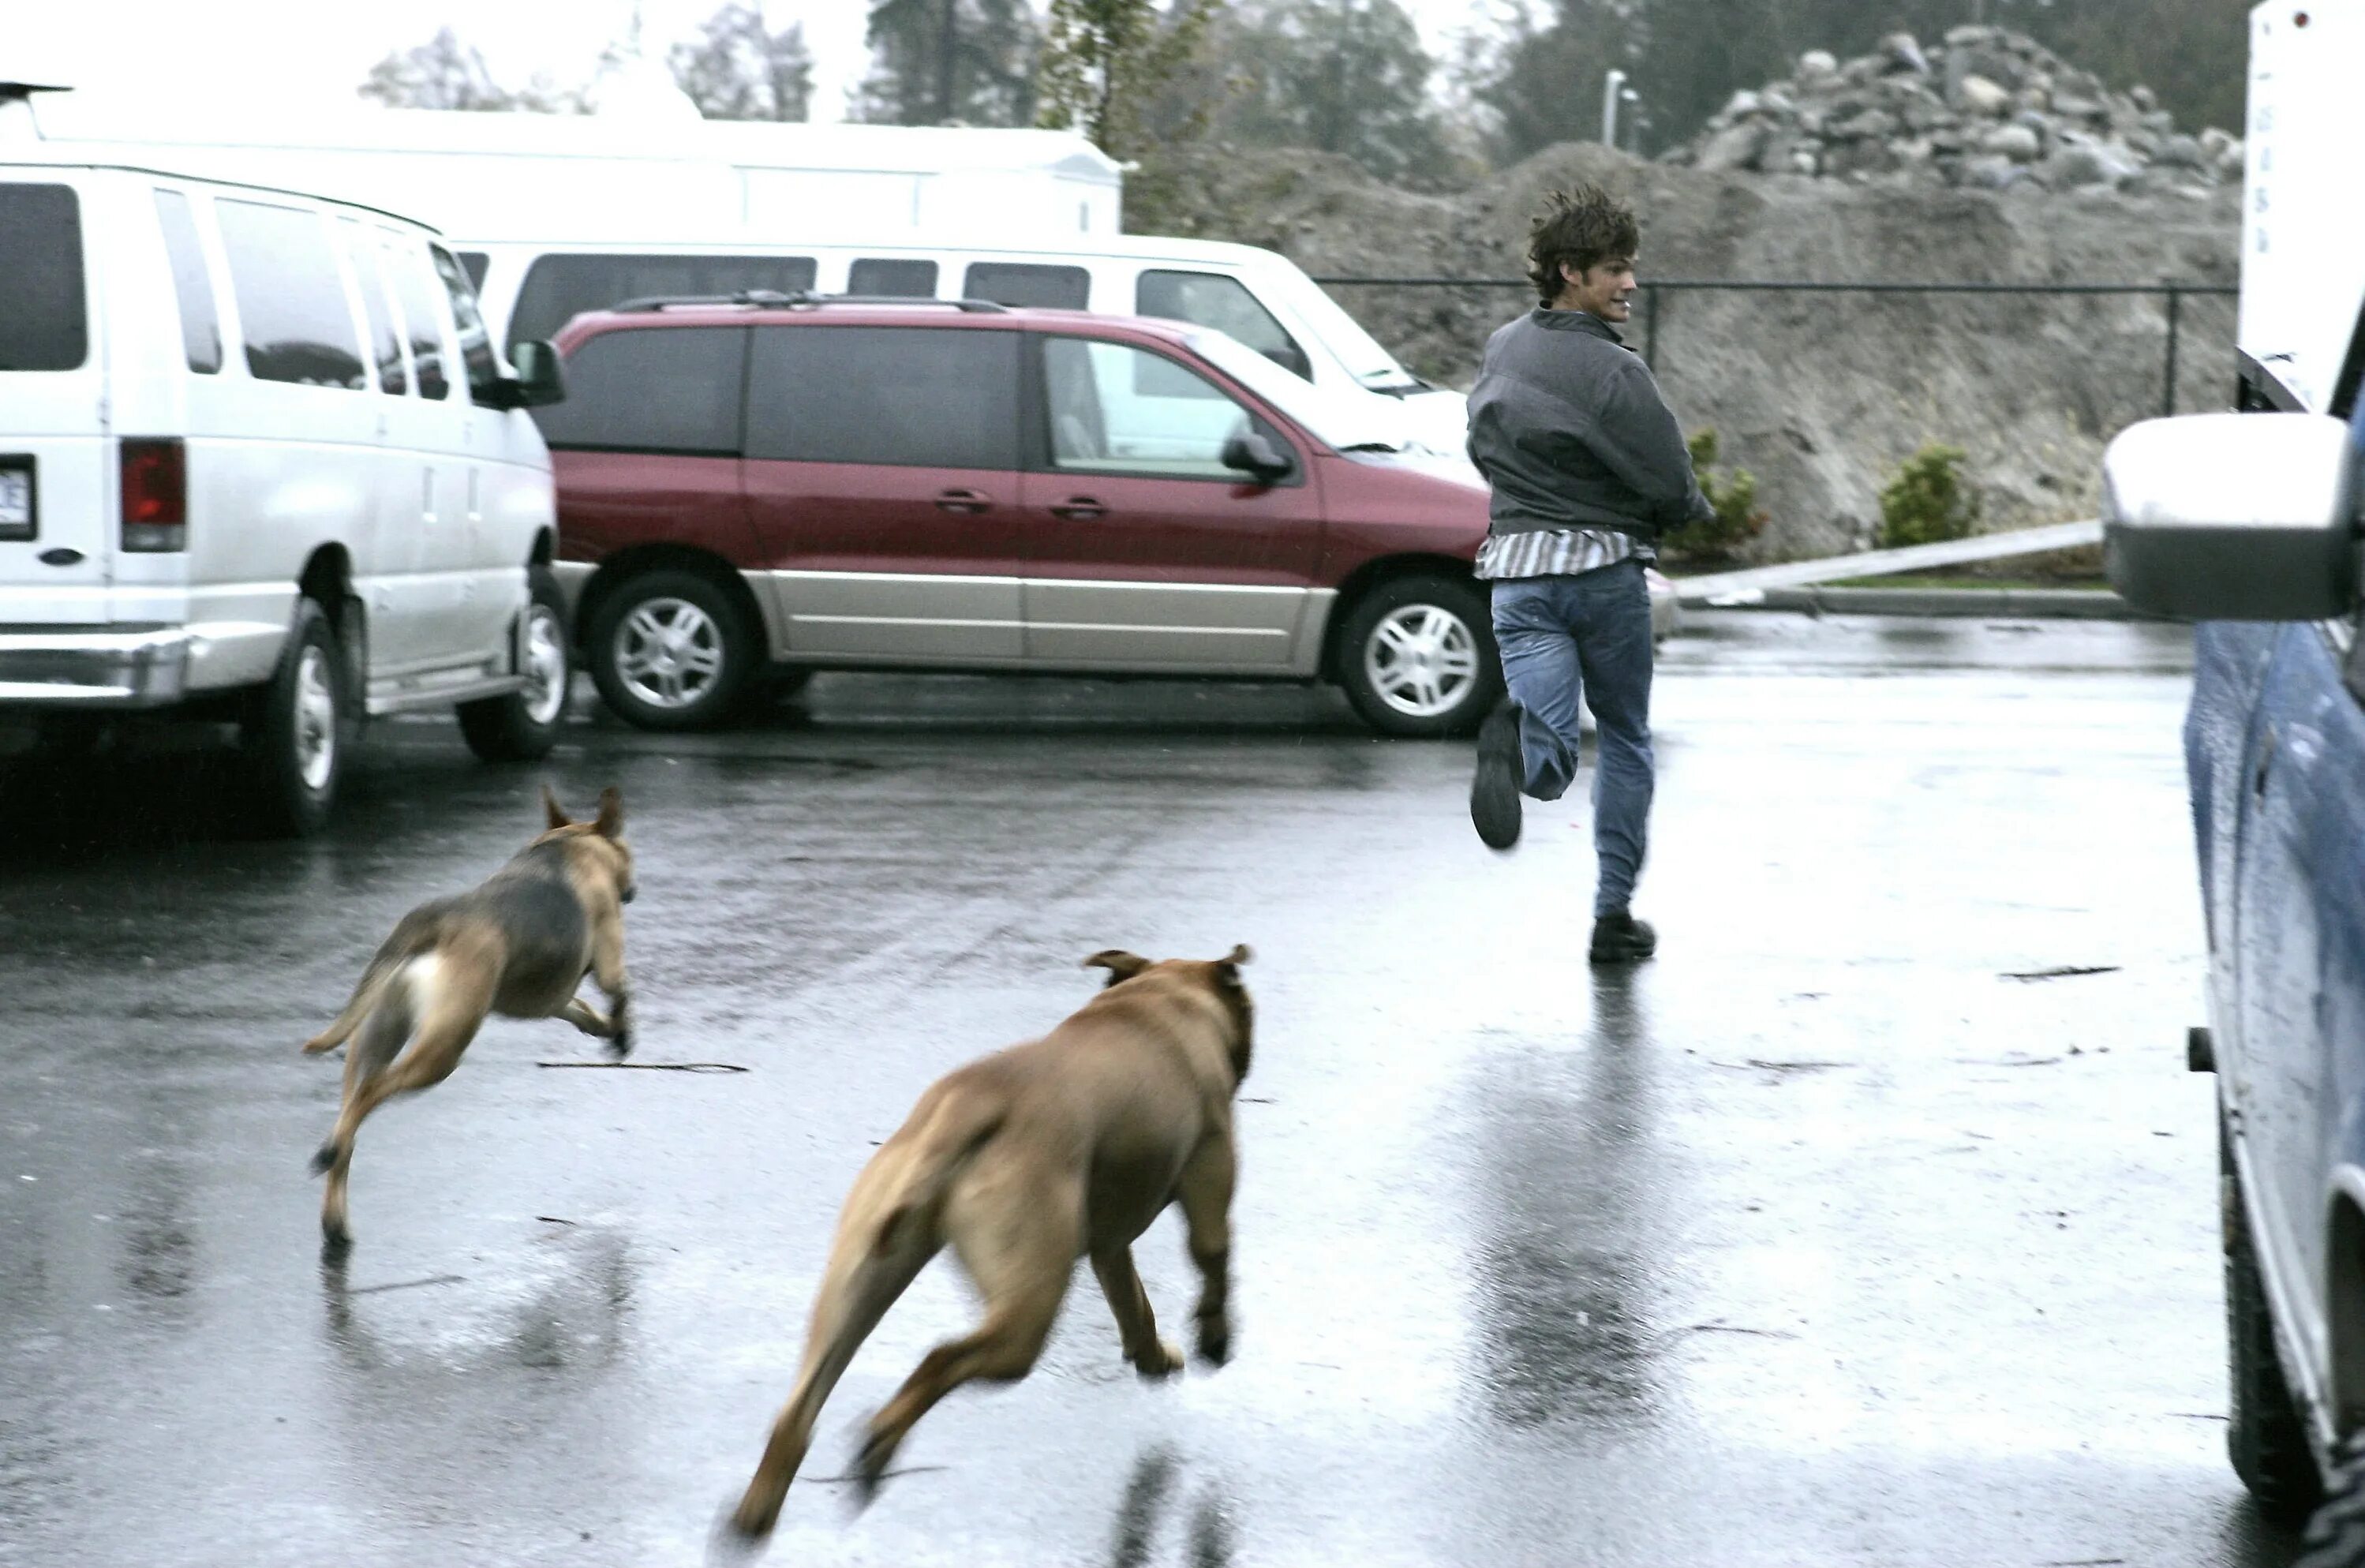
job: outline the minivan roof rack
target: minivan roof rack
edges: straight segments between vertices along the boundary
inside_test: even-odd
[[[989,300],[972,298],[941,299],[933,297],[884,295],[826,295],[813,291],[784,292],[763,289],[746,289],[727,295],[642,297],[626,300],[608,308],[617,313],[663,310],[668,308],[727,307],[734,306],[757,308],[798,308],[832,305],[943,307],[967,313],[1006,313],[1009,307]]]

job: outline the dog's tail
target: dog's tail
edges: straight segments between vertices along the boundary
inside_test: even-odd
[[[429,904],[404,917],[369,961],[345,1008],[328,1027],[303,1046],[304,1054],[320,1054],[344,1043],[376,1006],[387,983],[405,970],[408,961],[432,948],[441,933],[441,906]]]
[[[945,1193],[959,1172],[1002,1126],[1003,1107],[963,1094],[943,1095],[940,1086],[860,1172],[847,1199],[815,1304],[800,1377],[770,1435],[762,1461],[726,1528],[745,1542],[768,1536],[808,1448],[819,1411],[869,1333],[944,1243],[938,1221]]]

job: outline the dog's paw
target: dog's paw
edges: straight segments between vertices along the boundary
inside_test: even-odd
[[[1227,1363],[1230,1354],[1230,1326],[1226,1320],[1201,1320],[1196,1334],[1196,1351],[1200,1360],[1208,1365],[1219,1367]]]
[[[316,1176],[327,1173],[335,1163],[337,1153],[336,1145],[333,1138],[319,1147],[311,1157],[308,1167],[310,1173]]]
[[[616,1000],[611,1017],[609,1033],[605,1044],[605,1049],[611,1059],[621,1061],[631,1056],[637,1036],[631,1018],[629,999],[621,997]]]
[[[731,1568],[752,1562],[761,1553],[773,1526],[773,1518],[759,1517],[752,1503],[744,1500],[734,1507],[726,1507],[716,1522],[708,1540],[707,1562],[711,1568]]]
[[[310,1055],[322,1054],[332,1050],[342,1042],[323,1036],[315,1037],[304,1043],[301,1048],[302,1054]]]
[[[604,1042],[603,1048],[609,1058],[615,1061],[622,1061],[632,1055],[636,1038],[631,1030],[620,1028],[610,1036]]]
[[[869,1436],[853,1466],[852,1505],[857,1513],[867,1508],[875,1499],[883,1484],[896,1450],[895,1440],[886,1434],[874,1432]]]
[[[1172,1341],[1161,1339],[1158,1344],[1154,1357],[1148,1361],[1136,1363],[1136,1371],[1144,1381],[1163,1381],[1182,1372],[1185,1364],[1185,1358],[1180,1347]]]

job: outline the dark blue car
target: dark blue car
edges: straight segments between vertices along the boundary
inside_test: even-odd
[[[2238,413],[2150,421],[2123,433],[2107,454],[2104,517],[2113,581],[2139,607],[2201,621],[2185,742],[2209,953],[2208,1026],[2191,1032],[2191,1065],[2217,1073],[2231,1401],[2228,1444],[2234,1467],[2262,1506],[2292,1515],[2313,1508],[2307,1564],[2365,1564],[2365,650],[2358,646],[2358,523],[2365,425],[2307,413]]]

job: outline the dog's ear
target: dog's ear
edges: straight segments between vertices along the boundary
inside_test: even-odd
[[[623,822],[623,811],[620,790],[611,785],[603,790],[599,801],[598,813],[593,824],[595,833],[614,841],[619,836]]]
[[[546,783],[542,788],[542,797],[545,811],[547,828],[554,830],[569,825],[571,820],[555,795],[553,788]]]
[[[1137,976],[1150,966],[1151,961],[1128,951],[1109,948],[1094,954],[1083,960],[1083,967],[1099,967],[1111,971],[1107,985],[1112,986]]]
[[[1236,945],[1227,958],[1218,961],[1222,967],[1235,970],[1239,966],[1248,963],[1253,957],[1252,952],[1249,946],[1243,943]]]

